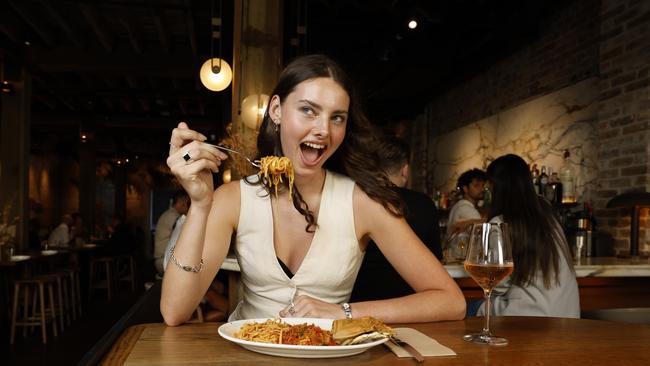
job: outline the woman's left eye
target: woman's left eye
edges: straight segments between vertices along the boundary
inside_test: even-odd
[[[346,120],[347,119],[343,116],[339,115],[333,117],[333,121],[336,123],[344,123]]]

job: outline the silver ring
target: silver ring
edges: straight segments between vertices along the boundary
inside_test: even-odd
[[[292,315],[296,314],[295,313],[295,309],[293,305],[293,303],[288,310],[288,312]]]
[[[185,161],[186,163],[190,161],[188,160],[191,160],[191,157],[188,150],[182,157]]]

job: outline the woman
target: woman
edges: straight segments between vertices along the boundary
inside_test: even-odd
[[[462,293],[443,267],[411,230],[401,215],[401,203],[381,171],[371,149],[376,145],[370,125],[361,111],[348,79],[340,67],[327,57],[316,55],[298,58],[282,72],[264,117],[258,138],[259,156],[285,156],[293,162],[295,181],[291,198],[286,185],[276,193],[254,177],[220,186],[213,192],[211,172],[216,172],[222,160],[228,157],[220,151],[201,142],[207,138],[182,123],[172,132],[168,164],[193,201],[171,261],[178,265],[170,265],[164,277],[161,302],[161,311],[167,324],[177,325],[187,320],[206,290],[229,250],[231,235],[235,234],[235,251],[242,271],[243,299],[229,319],[239,319],[282,316],[336,318],[370,315],[391,323],[459,319],[464,316],[465,306]],[[347,304],[368,240],[375,241],[383,253],[417,293],[396,299]]]
[[[492,292],[492,315],[517,315],[580,318],[580,309],[578,287],[567,242],[563,231],[548,202],[535,193],[527,164],[520,156],[510,154],[499,157],[489,165],[487,171],[488,181],[491,187],[492,198],[489,219],[508,223],[510,229],[514,269],[513,274]],[[476,314],[483,315],[486,307],[482,303]]]

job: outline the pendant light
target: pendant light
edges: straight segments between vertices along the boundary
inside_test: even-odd
[[[204,62],[200,70],[200,80],[206,88],[212,91],[221,91],[228,87],[232,80],[232,70],[229,64],[224,60],[218,57],[215,57],[214,49],[215,39],[218,40],[218,52],[221,53],[221,41],[222,7],[221,0],[219,0],[219,16],[215,18],[214,11],[214,1],[211,2],[211,58]]]

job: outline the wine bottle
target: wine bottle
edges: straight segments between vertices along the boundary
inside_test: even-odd
[[[570,163],[570,153],[568,149],[564,153],[564,162],[560,169],[559,177],[562,184],[562,203],[576,203],[575,186],[575,175]]]

